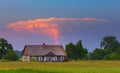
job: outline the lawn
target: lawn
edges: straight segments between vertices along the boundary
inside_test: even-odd
[[[73,61],[71,62],[0,62],[0,73],[120,73],[120,61]]]

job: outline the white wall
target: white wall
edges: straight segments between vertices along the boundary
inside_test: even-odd
[[[22,59],[22,61],[29,62],[30,61],[30,57],[28,56],[23,56]]]

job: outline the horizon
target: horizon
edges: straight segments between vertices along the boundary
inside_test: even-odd
[[[119,13],[120,15],[120,8],[119,10],[120,5],[120,1],[118,0],[102,0],[98,1],[94,0],[67,0],[59,0],[61,1],[53,0],[41,0],[37,1],[29,0],[17,0],[11,1],[5,0],[1,0],[0,3],[0,10],[1,8],[0,15],[0,37],[2,37],[9,41],[8,42],[12,44],[15,50],[23,50],[24,46],[27,45],[40,45],[43,43],[45,43],[49,45],[63,45],[65,48],[65,45],[71,42],[75,44],[80,40],[82,40],[83,47],[88,49],[88,51],[92,51],[96,48],[100,48],[100,43],[105,36],[116,36],[117,40],[120,41],[120,34],[119,30],[120,24],[119,18],[120,19]]]

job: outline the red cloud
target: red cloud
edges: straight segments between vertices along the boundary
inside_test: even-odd
[[[104,22],[108,21],[104,19],[88,18],[59,18],[51,17],[49,18],[41,18],[33,20],[21,21],[15,22],[8,25],[7,27],[12,29],[16,31],[26,31],[34,33],[42,34],[46,35],[50,37],[53,37],[54,39],[55,44],[56,44],[60,43],[58,41],[60,31],[59,28],[59,23],[58,25],[57,21],[61,22],[62,21],[95,21]],[[72,29],[69,30],[72,31]]]

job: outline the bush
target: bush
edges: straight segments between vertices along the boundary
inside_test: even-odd
[[[112,60],[120,60],[120,55],[116,53],[112,53],[111,55],[110,53],[111,59]]]
[[[30,61],[34,62],[38,60],[37,59],[36,57],[32,57],[31,56]]]
[[[94,60],[102,60],[105,54],[104,50],[102,49],[97,48],[90,54],[90,58]]]
[[[8,51],[3,57],[3,59],[13,61],[17,61],[19,59],[17,55],[14,51],[15,50],[8,50]]]
[[[115,52],[114,52],[110,54],[105,56],[104,59],[107,60],[120,60],[120,55]]]

